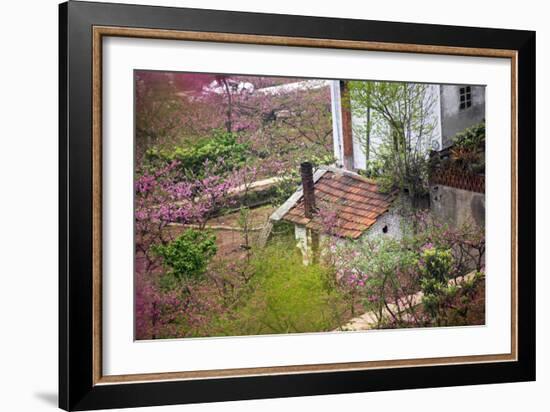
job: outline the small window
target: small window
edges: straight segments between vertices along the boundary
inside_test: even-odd
[[[382,231],[385,235],[388,231],[388,226],[386,225],[382,228]]]
[[[460,99],[460,109],[463,110],[468,108],[471,107],[472,103],[471,92],[471,86],[467,86],[465,87],[460,87],[459,93]]]

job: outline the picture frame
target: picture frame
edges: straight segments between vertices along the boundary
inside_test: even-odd
[[[66,410],[83,410],[329,394],[526,381],[535,380],[535,32],[526,31],[282,15],[70,1],[59,6],[59,205],[59,406]],[[511,235],[510,353],[354,362],[276,365],[260,367],[112,375],[103,374],[103,328],[106,315],[103,311],[102,234],[104,228],[102,204],[103,186],[110,177],[102,172],[103,89],[102,76],[103,40],[108,37],[232,44],[311,48],[316,49],[367,51],[442,56],[483,57],[509,60],[511,69],[511,96],[510,119],[511,139],[510,176],[501,178],[511,182]]]

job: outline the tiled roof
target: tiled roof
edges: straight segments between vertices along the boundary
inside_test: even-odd
[[[381,193],[377,184],[373,181],[351,172],[341,171],[330,167],[315,183],[315,198],[317,210],[328,210],[336,217],[335,222],[331,230],[337,236],[356,239],[362,235],[364,231],[374,224],[380,216],[387,212],[396,197],[395,193]],[[283,215],[282,219],[319,231],[323,231],[324,227],[321,213],[315,213],[312,219],[305,217],[304,212],[303,198],[302,197]]]

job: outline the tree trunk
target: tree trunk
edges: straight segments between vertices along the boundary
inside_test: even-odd
[[[222,80],[227,95],[228,105],[226,113],[227,118],[226,121],[226,129],[228,133],[232,133],[232,98],[230,89],[226,79]]]
[[[371,126],[371,110],[370,106],[368,107],[367,108],[367,120],[366,139],[365,143],[366,165],[366,169],[368,170],[370,158],[370,148]]]

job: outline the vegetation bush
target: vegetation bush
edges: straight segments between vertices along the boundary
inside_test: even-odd
[[[485,121],[483,121],[478,124],[464,130],[463,132],[457,133],[453,139],[454,146],[462,148],[471,150],[483,148],[485,144]]]
[[[458,228],[453,228],[419,214],[414,224],[404,228],[404,237],[400,240],[385,237],[361,239],[357,241],[338,244],[331,247],[331,263],[335,268],[339,288],[352,303],[356,300],[362,301],[364,310],[372,313],[377,321],[375,327],[382,328],[479,324],[484,322],[483,282],[485,238],[482,229],[466,224]],[[473,272],[477,274],[464,277]]]
[[[444,250],[435,248],[432,244],[424,247],[421,256],[419,263],[422,276],[420,283],[423,294],[422,302],[426,311],[435,321],[439,325],[441,322],[441,316],[442,304],[446,297],[451,297],[456,294],[457,290],[455,285],[449,285],[450,275],[450,271],[453,259],[450,250]]]
[[[205,174],[205,163],[215,166],[218,172],[225,172],[234,170],[244,165],[248,158],[249,144],[239,142],[235,133],[221,132],[223,131],[214,131],[213,135],[203,139],[189,147],[177,146],[170,150],[154,148],[150,149],[146,152],[146,159],[150,164],[157,165],[169,164],[174,161],[178,161],[178,167],[183,175],[190,174],[201,177]]]
[[[201,231],[193,229],[187,229],[184,233],[171,242],[164,245],[157,245],[153,247],[156,254],[162,258],[167,275],[176,280],[184,283],[190,280],[197,280],[201,278],[205,272],[208,264],[217,251],[216,240],[215,235],[207,231]]]
[[[305,267],[291,242],[276,242],[255,254],[251,261],[254,275],[248,286],[248,290],[232,310],[219,317],[214,325],[212,335],[247,335],[327,331],[335,329],[340,326],[343,314],[346,310],[346,304],[343,295],[329,286],[327,280],[331,275],[329,269],[317,264]]]
[[[475,174],[483,174],[485,171],[485,123],[484,121],[459,133],[453,139],[453,146],[451,150],[451,159],[452,167],[460,171],[464,171]]]
[[[480,174],[485,174],[485,120],[457,134],[453,138],[453,144],[450,149],[449,156],[432,156],[430,167],[433,169],[439,168],[444,169],[448,168],[459,173]]]
[[[376,319],[378,327],[382,327],[386,319],[386,311],[396,321],[402,322],[406,313],[414,314],[414,307],[406,304],[401,310],[395,311],[390,308],[390,304],[405,296],[416,293],[419,289],[418,262],[418,255],[416,251],[405,248],[401,242],[390,238],[379,238],[373,239],[365,238],[353,243],[347,244],[337,248],[338,257],[335,261],[338,283],[341,289],[346,290],[362,302],[365,311],[372,312]]]
[[[467,221],[458,227],[454,227],[435,218],[431,217],[426,213],[422,212],[415,215],[406,231],[410,234],[403,239],[404,247],[416,250],[421,250],[427,246],[432,245],[438,249],[451,251],[453,257],[452,264],[449,269],[448,277],[453,278],[474,270],[479,271],[484,271],[485,245],[486,245],[484,229],[479,227],[474,223]]]

